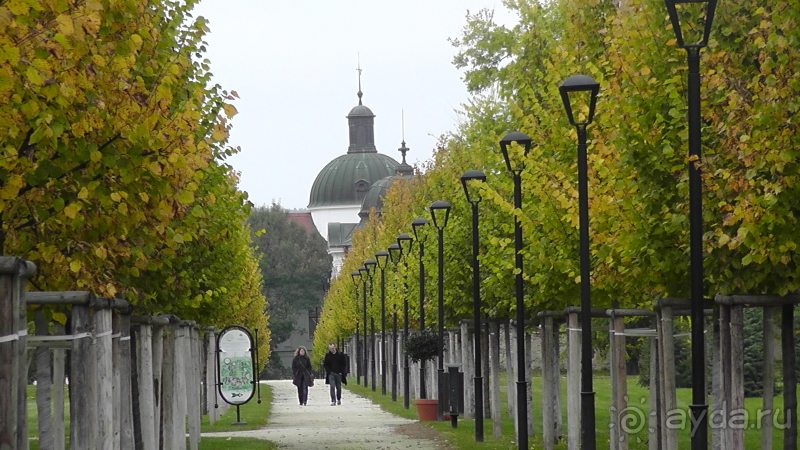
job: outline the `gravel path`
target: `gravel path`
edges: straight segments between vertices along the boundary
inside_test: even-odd
[[[330,406],[328,386],[321,380],[316,380],[316,385],[309,389],[308,406],[298,405],[296,388],[290,380],[266,381],[272,387],[273,395],[272,413],[269,425],[259,430],[230,432],[204,433],[203,436],[224,437],[249,437],[267,440],[277,443],[283,448],[293,450],[320,450],[324,449],[339,450],[399,450],[416,449],[431,450],[444,448],[432,440],[422,439],[398,433],[398,427],[416,422],[386,412],[366,399],[343,389],[341,406]]]

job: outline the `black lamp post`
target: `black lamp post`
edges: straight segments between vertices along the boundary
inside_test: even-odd
[[[409,331],[409,317],[408,296],[407,271],[407,256],[410,252],[412,241],[413,239],[406,233],[402,233],[397,238],[397,242],[400,248],[400,257],[403,261],[404,270],[403,275],[403,285],[404,287],[403,302],[404,341],[408,339]],[[408,356],[404,350],[403,373],[403,388],[404,408],[409,410],[410,404],[410,392],[409,383],[410,377],[408,360]]]
[[[451,207],[449,203],[442,201],[435,201],[429,207],[434,226],[438,231],[438,339],[438,376],[437,380],[438,384],[439,399],[438,406],[438,421],[443,420],[444,413],[444,405],[442,387],[444,372],[443,358],[444,332],[444,292],[443,288],[444,268],[444,228],[446,227]]]
[[[351,276],[354,286],[354,293],[356,308],[358,304],[358,285],[361,278],[361,274],[358,270],[351,272]],[[360,344],[359,339],[359,321],[357,318],[356,329],[356,347],[355,352],[357,360],[359,357]],[[356,372],[357,380],[357,384],[360,384],[360,375],[361,365],[359,362],[358,366],[358,370]]]
[[[521,173],[524,168],[524,160],[530,151],[532,139],[522,132],[510,132],[500,140],[500,148],[508,170],[512,172],[514,187],[515,226],[515,282],[517,337],[517,364],[518,370],[517,393],[517,414],[518,426],[517,445],[519,449],[528,449],[527,404],[527,385],[525,377],[526,371],[524,334],[525,325],[523,281],[522,234],[521,223],[518,215],[521,214],[522,201],[521,186]],[[516,146],[512,146],[515,142]]]
[[[375,334],[374,317],[370,317],[370,332],[371,336],[370,343],[370,358],[371,380],[371,387],[374,392],[376,389],[376,366],[375,343]],[[367,259],[364,264],[367,269],[370,283],[369,284],[369,291],[370,303],[372,303],[372,298],[374,282],[373,277],[376,271],[377,262],[373,259]]]
[[[419,306],[420,310],[419,319],[419,329],[421,333],[425,328],[425,310],[424,306],[425,300],[425,269],[423,260],[424,254],[424,249],[425,235],[422,228],[428,224],[427,218],[417,218],[412,221],[412,228],[415,238],[419,245]],[[420,361],[420,399],[427,399],[425,380],[425,361]]]
[[[704,450],[708,449],[707,434],[708,418],[707,411],[708,407],[705,386],[704,292],[704,279],[702,237],[703,232],[702,209],[702,182],[700,165],[701,151],[701,130],[700,65],[700,50],[707,45],[713,23],[717,0],[665,0],[666,5],[678,46],[686,49],[688,64],[688,102],[689,192],[690,250],[690,278],[692,358],[692,403],[690,407],[696,427],[692,426],[691,443],[692,450]],[[684,33],[692,35],[693,42],[685,43]],[[704,9],[704,18],[696,16],[700,9]],[[680,29],[682,23],[686,26],[685,30]]]
[[[363,314],[363,326],[364,330],[363,345],[363,362],[364,386],[368,386],[368,366],[369,362],[368,355],[367,309],[367,290],[368,270],[364,264],[358,270],[361,275],[362,282]]]
[[[581,366],[582,385],[581,394],[581,440],[583,449],[592,450],[596,449],[595,394],[593,390],[591,324],[590,273],[589,223],[588,206],[587,137],[586,128],[593,120],[600,85],[590,77],[582,75],[573,75],[563,82],[559,89],[570,124],[576,127],[578,138],[577,158],[578,162],[580,258],[580,275],[582,357]],[[576,118],[572,108],[571,97],[578,96],[585,96],[588,93],[589,99],[582,98],[588,107],[588,113],[584,116]]]
[[[397,366],[398,362],[397,347],[397,305],[396,301],[393,301],[394,309],[393,318],[392,341],[391,349],[392,357],[391,382],[392,389],[391,393],[392,401],[397,401]],[[400,259],[402,255],[402,250],[400,246],[396,241],[388,246],[389,259],[394,265],[394,269],[395,277],[398,271],[397,268],[400,262]]]
[[[477,170],[469,170],[462,175],[461,181],[467,200],[471,204],[472,212],[472,244],[473,294],[474,347],[474,358],[475,374],[474,379],[475,401],[475,442],[483,442],[484,435],[483,424],[484,415],[481,347],[481,325],[480,314],[481,304],[480,291],[479,246],[479,232],[478,228],[479,220],[478,204],[482,198],[479,186],[487,180],[484,172]]]
[[[381,324],[381,338],[380,342],[381,364],[381,394],[386,396],[386,369],[387,369],[385,337],[385,269],[387,265],[389,257],[389,252],[382,250],[375,253],[375,258],[377,261],[377,265],[380,270],[380,276],[381,314],[380,318]]]

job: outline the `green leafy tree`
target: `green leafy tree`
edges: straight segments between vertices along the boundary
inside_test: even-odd
[[[255,257],[248,250],[248,234],[243,222],[249,207],[229,166],[222,160],[236,151],[227,145],[230,118],[237,114],[232,102],[236,96],[210,84],[209,61],[203,58],[206,21],[190,17],[196,0],[73,1],[0,1],[0,248],[0,252],[33,260],[39,266],[34,285],[45,290],[90,290],[101,296],[125,296],[140,313],[170,312],[211,325],[221,325],[236,317],[250,327],[266,327]],[[231,272],[242,274],[236,280],[224,277]]]
[[[327,252],[327,242],[316,232],[307,232],[305,228],[289,219],[289,212],[274,202],[270,207],[263,206],[254,208],[247,220],[249,227],[254,231],[253,242],[256,252],[260,257],[259,266],[263,280],[263,294],[269,299],[268,314],[271,318],[270,326],[274,345],[287,340],[294,329],[293,318],[298,311],[305,311],[321,305],[322,299],[329,285],[332,261]]]

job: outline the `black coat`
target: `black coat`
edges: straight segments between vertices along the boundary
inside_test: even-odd
[[[310,358],[306,355],[296,355],[292,361],[293,383],[295,386],[299,386],[305,375],[305,382],[308,383],[313,377],[311,373],[312,369]]]
[[[339,350],[335,354],[330,352],[326,353],[323,363],[326,372],[325,383],[329,385],[328,376],[331,373],[339,373],[342,377],[342,383],[346,385],[347,384],[346,377],[349,371],[349,360],[347,356]]]

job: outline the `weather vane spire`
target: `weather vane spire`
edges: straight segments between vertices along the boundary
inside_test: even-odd
[[[404,138],[404,111],[405,110],[401,109],[401,133],[402,139],[401,148],[397,149],[401,152],[402,156],[402,164],[405,165],[406,163],[406,154],[410,149],[406,147],[406,144]]]
[[[358,53],[358,64],[357,68],[358,76],[358,81],[359,89],[357,95],[359,99],[359,105],[362,105],[362,101],[361,99],[363,95],[361,88],[361,76],[362,70],[360,66],[360,53]]]

